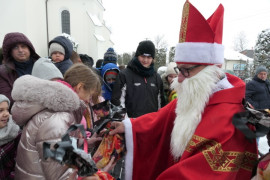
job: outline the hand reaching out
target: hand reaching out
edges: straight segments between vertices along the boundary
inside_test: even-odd
[[[112,135],[120,133],[124,133],[125,132],[125,128],[124,123],[120,122],[113,122],[112,121],[111,126],[116,128],[108,133],[111,135]]]
[[[102,171],[106,172],[110,172],[114,167],[116,164],[115,157],[113,156],[110,161],[102,170]]]
[[[102,139],[102,137],[98,136],[95,132],[91,138],[87,138],[87,141],[88,145],[93,145],[95,142],[103,140]]]

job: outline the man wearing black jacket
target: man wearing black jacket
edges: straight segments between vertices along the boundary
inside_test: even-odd
[[[111,102],[116,105],[121,105],[127,109],[128,117],[136,118],[136,117],[152,112],[156,112],[157,110],[165,105],[165,102],[163,90],[163,84],[160,76],[154,69],[155,47],[152,41],[146,40],[139,43],[135,55],[129,63],[126,69],[120,72],[118,77],[115,83],[114,88],[112,94]]]

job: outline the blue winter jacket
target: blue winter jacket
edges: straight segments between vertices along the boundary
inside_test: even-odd
[[[270,108],[270,84],[268,80],[264,81],[255,76],[252,81],[248,82],[246,86],[246,100],[256,109],[261,109]]]
[[[119,73],[120,71],[117,65],[113,63],[109,63],[105,65],[104,65],[101,70],[101,76],[103,81],[102,90],[102,96],[103,96],[105,100],[111,100],[112,88],[109,84],[106,83],[105,79],[105,75],[107,71],[111,70],[115,70]]]

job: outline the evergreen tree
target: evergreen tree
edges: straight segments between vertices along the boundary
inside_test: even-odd
[[[155,59],[155,70],[159,69],[158,68],[162,66],[166,66],[166,57],[167,47],[167,43],[164,39],[164,36],[162,35],[158,35],[157,37],[156,35],[154,42],[156,50]]]
[[[245,62],[244,69],[241,73],[240,79],[241,78],[243,80],[244,80],[250,77],[250,69],[251,65],[249,64],[249,60],[248,60]]]
[[[169,53],[169,62],[174,62],[175,51],[175,47],[171,47]]]
[[[270,67],[270,29],[265,29],[267,30],[263,30],[258,36],[258,38],[255,46],[254,61],[254,68],[258,67],[256,66],[262,65],[266,66],[268,70]]]
[[[161,49],[156,49],[155,61],[155,65],[153,66],[155,66],[155,70],[156,70],[160,67],[162,66],[166,66],[166,55],[167,49],[165,48],[159,48]]]
[[[132,58],[132,56],[128,53],[124,53],[123,56],[123,64],[126,65],[127,65]]]
[[[121,55],[117,55],[118,59],[117,61],[119,65],[123,65],[123,57]]]

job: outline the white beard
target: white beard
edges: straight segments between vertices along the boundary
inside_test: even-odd
[[[201,117],[205,107],[208,102],[211,95],[212,95],[217,83],[225,74],[222,69],[214,65],[208,66],[194,76],[190,78],[186,78],[181,84],[175,78],[172,84],[173,89],[175,89],[178,95],[176,110],[176,118],[174,122],[174,125],[171,136],[171,151],[176,161],[181,157],[186,147],[193,135],[197,127],[201,120]]]

